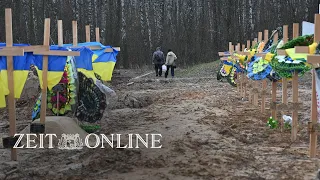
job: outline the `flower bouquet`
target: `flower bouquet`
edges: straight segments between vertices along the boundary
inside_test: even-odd
[[[268,119],[267,126],[270,127],[272,129],[277,129],[279,126],[279,122],[271,117]]]

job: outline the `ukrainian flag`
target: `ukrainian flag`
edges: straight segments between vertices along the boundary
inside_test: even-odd
[[[33,57],[31,53],[24,53],[24,56],[17,56],[13,57],[13,67],[14,73],[13,71],[14,81],[14,90],[15,98],[20,98],[21,95],[29,73],[30,66],[33,62]],[[9,94],[8,82],[7,69],[7,57],[3,56],[1,57],[0,58],[0,108],[5,107],[6,107],[5,99],[5,95]],[[30,46],[27,44],[13,44],[13,46]],[[6,46],[6,44],[4,43],[0,43],[0,48]]]
[[[99,75],[103,81],[110,81],[112,77],[113,72],[116,62],[116,56],[118,55],[118,51],[114,49],[113,50],[113,52],[106,52],[104,51],[108,48],[112,48],[111,46],[105,46],[98,42],[88,42],[84,43],[79,43],[78,46],[83,47],[95,46],[101,48],[97,50],[93,50],[92,60],[93,66],[93,71]],[[72,44],[65,44],[64,47],[68,47],[73,46]]]
[[[80,52],[80,56],[76,56],[75,58],[75,62],[78,73],[79,72],[83,73],[86,77],[91,78],[95,81],[96,81],[96,78],[93,69],[92,63],[93,55],[94,55],[93,51],[88,48],[84,46],[77,48],[71,48],[72,51],[76,51]],[[66,47],[70,47],[73,45],[71,44],[67,44],[62,46]]]
[[[104,81],[111,81],[112,76],[113,72],[116,62],[116,56],[118,55],[118,51],[114,49],[113,50],[113,52],[105,52],[97,57],[93,62],[93,68],[96,73],[102,77],[100,78]],[[112,48],[111,46],[105,46],[104,50],[107,48]]]
[[[59,83],[63,75],[65,69],[67,58],[67,56],[49,56],[48,59],[48,76],[47,74],[48,89],[50,90],[56,85]],[[36,67],[40,83],[41,90],[43,87],[42,75],[43,63],[43,56],[41,55],[34,55],[34,63]],[[55,51],[53,50],[64,51],[68,51],[68,49],[63,47],[51,46],[50,45],[50,50]]]

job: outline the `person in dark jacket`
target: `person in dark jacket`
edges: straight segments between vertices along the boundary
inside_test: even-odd
[[[162,52],[160,47],[157,47],[156,51],[153,54],[153,62],[156,73],[157,78],[159,75],[161,78],[162,74],[162,65],[164,65],[165,61],[164,53]]]

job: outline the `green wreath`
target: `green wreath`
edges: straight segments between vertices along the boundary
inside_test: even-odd
[[[275,55],[277,56],[274,56],[270,63],[271,66],[274,71],[277,72],[280,77],[285,78],[292,78],[292,75],[294,71],[298,71],[299,72],[299,76],[303,76],[304,74],[312,69],[312,66],[309,64],[305,62],[307,61],[303,59],[299,60],[293,60],[289,57],[279,56]],[[301,36],[290,41],[283,45],[280,49],[288,49],[293,48],[296,46],[308,46],[312,44],[314,35],[304,35],[306,36]]]

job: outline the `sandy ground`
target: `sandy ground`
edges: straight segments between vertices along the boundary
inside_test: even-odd
[[[306,125],[310,118],[311,83],[309,74],[300,83],[300,99],[304,104],[303,109],[299,114],[299,121],[300,127],[297,142],[290,142],[290,131],[271,130],[265,125],[270,114],[269,110],[262,114],[259,107],[255,107],[247,102],[240,99],[235,89],[226,83],[217,82],[214,69],[207,69],[193,76],[189,73],[184,78],[182,73],[175,79],[156,78],[153,74],[136,80],[134,84],[127,86],[128,80],[144,73],[127,70],[121,70],[119,75],[115,75],[114,80],[111,85],[116,91],[118,95],[118,100],[114,102],[102,120],[103,127],[101,134],[162,134],[161,149],[146,148],[141,144],[139,149],[119,149],[107,147],[103,149],[62,150],[54,149],[24,149],[18,151],[19,163],[10,162],[10,150],[0,149],[0,179],[95,179],[130,180],[183,180],[204,179],[239,180],[250,179],[255,180],[264,179],[277,180],[282,179],[295,180],[314,179],[320,164],[319,158],[312,159],[308,158],[308,146],[309,140]],[[17,116],[18,120],[18,129],[22,130],[30,121],[31,113],[30,106],[18,104]],[[6,111],[0,109],[0,132],[2,137],[8,134],[8,117]],[[125,144],[129,141],[125,138],[121,140],[121,144]],[[280,100],[281,89],[279,85],[278,98]]]

